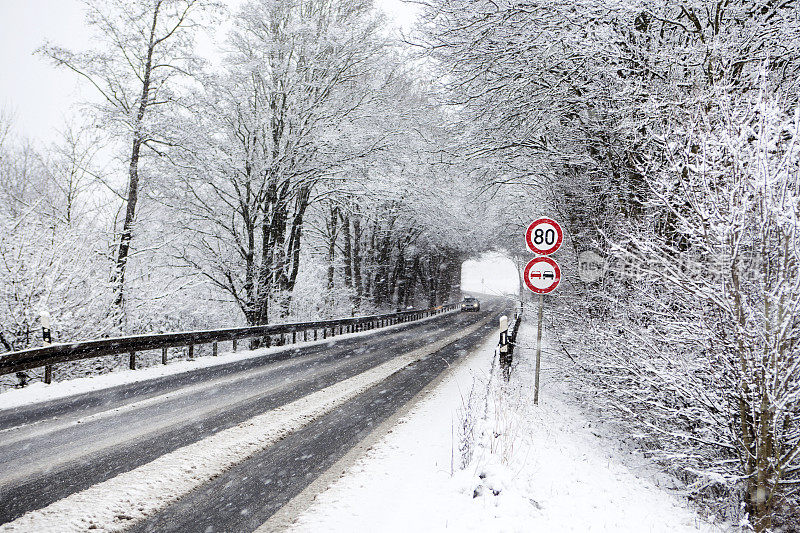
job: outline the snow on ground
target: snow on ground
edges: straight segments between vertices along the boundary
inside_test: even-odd
[[[254,350],[244,350],[236,352],[221,353],[216,357],[210,356],[202,357],[192,360],[183,360],[164,365],[158,365],[136,370],[124,369],[105,374],[65,380],[46,385],[42,382],[32,383],[23,388],[13,389],[0,393],[0,409],[7,409],[40,402],[63,398],[79,394],[181,373],[208,367],[222,365],[286,350],[296,350],[309,346],[340,341],[346,339],[374,334],[378,331],[386,331],[399,328],[406,324],[396,324],[381,329],[338,335],[324,340],[301,342],[288,346],[265,348]],[[434,319],[441,314],[416,321],[419,323]]]
[[[532,403],[534,349],[520,348],[516,356],[519,363],[508,387],[489,375],[495,340],[491,340],[472,358],[460,367],[329,488],[317,496],[314,504],[300,515],[293,528],[293,533],[327,531],[594,531],[667,532],[724,531],[724,527],[704,523],[687,505],[678,484],[641,456],[618,445],[620,441],[605,434],[579,409],[567,383],[559,382],[561,360],[549,349],[543,356],[542,388],[538,407]],[[521,345],[534,345],[536,328],[524,324],[519,336]]]
[[[29,531],[57,533],[76,532],[91,530],[101,532],[122,531],[139,521],[158,512],[177,499],[319,417],[362,393],[401,369],[433,353],[481,327],[486,321],[482,320],[455,334],[439,340],[278,408],[252,418],[238,425],[164,455],[155,460],[55,502],[45,508],[29,512],[14,521],[0,526],[0,532]]]

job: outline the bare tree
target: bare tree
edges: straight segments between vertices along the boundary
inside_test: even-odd
[[[127,138],[131,145],[127,158],[127,183],[124,194],[125,214],[119,236],[114,268],[111,279],[115,294],[114,303],[120,309],[124,301],[125,273],[133,236],[141,185],[140,176],[142,149],[147,148],[158,154],[162,147],[170,144],[167,128],[159,113],[162,108],[178,104],[180,99],[174,83],[177,78],[191,73],[196,60],[192,50],[192,36],[202,12],[212,4],[204,0],[87,0],[87,22],[97,33],[105,46],[101,49],[79,54],[50,44],[41,47],[40,52],[53,60],[56,65],[71,70],[86,80],[100,93],[102,100],[98,107],[102,120],[115,127],[120,139]]]
[[[381,144],[368,136],[346,136],[362,118],[362,110],[371,102],[373,85],[384,75],[379,63],[387,46],[379,31],[379,21],[368,2],[289,1],[261,0],[247,2],[236,17],[224,76],[207,78],[202,116],[197,114],[196,128],[204,132],[183,155],[183,190],[188,193],[182,210],[187,226],[202,232],[198,239],[191,239],[180,256],[235,300],[250,324],[266,323],[273,311],[279,316],[287,314],[300,267],[305,213],[316,198],[315,185],[346,170],[349,163],[377,150]]]

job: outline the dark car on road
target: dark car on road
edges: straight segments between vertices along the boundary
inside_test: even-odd
[[[467,297],[462,301],[461,306],[461,311],[480,311],[480,304],[477,298],[471,297]]]

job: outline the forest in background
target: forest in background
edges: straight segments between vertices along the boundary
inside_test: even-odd
[[[40,345],[39,313],[46,311],[52,315],[54,340],[63,341],[156,331],[261,324],[292,319],[346,316],[415,305],[432,306],[457,297],[461,261],[479,247],[455,236],[480,232],[467,227],[483,211],[444,160],[452,137],[451,118],[433,99],[434,88],[372,2],[254,0],[229,13],[217,2],[202,0],[87,1],[87,24],[95,36],[96,49],[77,52],[46,43],[36,53],[56,67],[72,71],[98,93],[98,99],[82,107],[83,120],[65,126],[61,140],[46,148],[15,136],[12,114],[0,116],[0,341],[7,351]],[[197,34],[224,22],[230,27],[217,63],[198,56],[194,50]]]
[[[86,107],[85,123],[66,127],[61,141],[46,149],[14,136],[12,116],[0,116],[0,341],[8,351],[38,344],[39,311],[52,313],[56,341],[122,334],[333,316],[415,304],[433,305],[456,295],[460,262],[485,250],[500,249],[521,265],[528,257],[521,237],[528,222],[541,214],[555,215],[567,232],[559,257],[565,280],[548,303],[559,332],[553,346],[565,351],[581,371],[590,404],[617,417],[629,438],[687,484],[691,495],[708,514],[758,531],[791,530],[800,522],[800,401],[798,233],[798,54],[800,50],[800,12],[794,0],[611,0],[424,0],[420,25],[401,42],[389,35],[371,0],[250,0],[232,14],[211,0],[90,1],[87,21],[98,37],[96,51],[76,52],[45,44],[39,54],[96,87],[100,103]],[[232,22],[220,63],[213,65],[193,53],[196,33],[222,20]],[[606,273],[595,283],[577,277],[579,253],[591,250],[606,258]]]

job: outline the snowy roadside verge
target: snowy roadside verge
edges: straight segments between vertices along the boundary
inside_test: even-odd
[[[121,531],[141,520],[156,513],[192,490],[307,424],[348,401],[402,369],[483,326],[488,318],[476,323],[455,334],[442,339],[276,409],[255,417],[203,440],[176,450],[137,468],[60,500],[42,509],[30,512],[12,522],[0,526],[0,531],[74,532],[90,530],[99,531]]]
[[[298,351],[304,348],[395,330],[409,324],[403,323],[366,331],[339,335],[315,341],[307,341],[285,346],[221,353],[217,356],[206,356],[191,360],[184,360],[173,362],[168,365],[159,365],[135,370],[123,369],[100,375],[58,381],[48,385],[41,382],[32,383],[24,388],[10,389],[0,394],[0,410],[8,409],[53,400],[65,398],[76,395],[149,380],[231,363],[286,351]],[[429,317],[413,322],[413,324],[424,323],[455,312],[451,312]]]
[[[509,386],[488,375],[496,339],[490,339],[483,348],[422,401],[393,430],[324,491],[296,521],[292,532],[329,531],[657,531],[661,532],[720,531],[724,529],[705,523],[688,507],[679,494],[670,493],[657,484],[664,482],[646,461],[622,451],[613,435],[601,435],[575,404],[567,384],[557,382],[560,362],[547,352],[544,360],[543,387],[539,406],[532,405],[533,351],[526,347],[535,336],[535,327],[523,326],[515,371]]]
[[[298,516],[289,530],[293,533],[320,531],[426,531],[445,529],[449,516],[458,512],[460,496],[452,488],[452,474],[457,466],[457,427],[474,381],[486,382],[497,340],[493,333],[467,358],[463,359],[442,382],[417,403],[363,455],[316,497],[312,505]],[[272,531],[277,528],[263,527],[257,532]]]
[[[441,374],[378,426],[365,438],[315,480],[302,492],[286,504],[264,524],[256,530],[256,533],[284,532],[296,526],[301,517],[317,498],[342,476],[348,473],[352,466],[363,462],[376,444],[380,443],[401,424],[416,412],[417,405],[428,400],[431,395],[438,392],[444,383],[461,382],[468,389],[472,382],[472,372],[485,372],[482,355],[492,351],[496,342],[495,332],[454,362],[449,369]],[[409,452],[413,453],[416,448],[423,443],[416,442]],[[348,530],[347,523],[341,529]],[[465,374],[466,367],[468,375]]]

